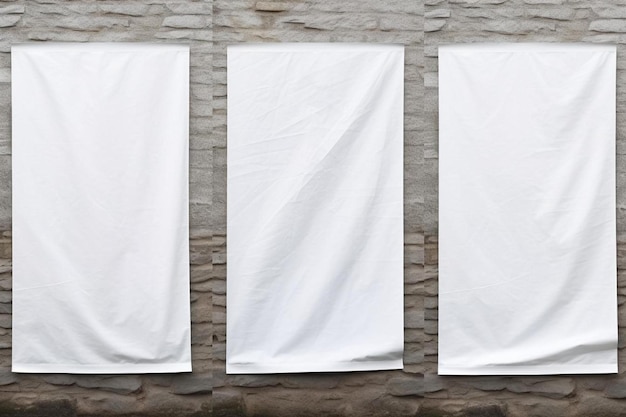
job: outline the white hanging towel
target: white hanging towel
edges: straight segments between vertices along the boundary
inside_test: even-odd
[[[232,46],[228,50],[228,190],[227,373],[267,373],[353,371],[402,368],[403,341],[403,46],[392,45],[328,44],[269,44]]]
[[[617,372],[617,338],[615,153],[616,47],[605,45],[560,44],[492,44],[448,46],[439,48],[440,137],[439,308],[439,375],[612,373]]]
[[[190,339],[188,225],[188,84],[189,48],[177,45],[121,44],[45,44],[18,45],[12,48],[13,139],[13,371],[45,373],[119,373],[182,372],[191,370]]]

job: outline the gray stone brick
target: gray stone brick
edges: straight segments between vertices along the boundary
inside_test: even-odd
[[[626,19],[626,9],[623,7],[612,7],[593,5],[592,8],[593,12],[600,18],[613,19]]]
[[[63,2],[55,1],[47,3],[55,3],[49,5],[44,9],[39,9],[44,13],[56,15],[61,11],[68,15],[86,15],[93,14],[98,12],[98,5],[92,3],[80,1],[74,2]]]
[[[505,18],[522,18],[526,16],[526,10],[520,8],[505,7],[507,8],[496,8],[498,9],[483,8],[465,9],[460,14],[460,19],[467,21],[471,21],[478,18],[482,18],[495,20],[499,20]]]
[[[3,290],[11,290],[12,286],[12,280],[10,276],[8,277],[0,277],[0,289]]]
[[[12,327],[12,318],[10,314],[0,314],[0,328],[7,329],[11,329]]]
[[[495,32],[503,34],[511,34],[520,35],[543,31],[555,31],[556,27],[554,23],[545,22],[530,20],[513,20],[511,21],[490,21],[485,23],[483,29],[488,32]]]
[[[211,34],[205,31],[185,30],[172,30],[174,31],[160,32],[154,35],[157,39],[184,40],[190,40],[207,41],[211,41]]]
[[[212,293],[222,295],[226,294],[226,284],[225,280],[214,280],[212,283]]]
[[[424,316],[423,311],[417,311],[411,310],[404,313],[404,324],[405,328],[411,329],[422,328],[424,327]]]
[[[572,415],[572,408],[574,408],[570,401],[532,398],[524,398],[517,404],[507,404],[510,415],[516,415],[521,413],[528,417],[544,417],[548,416],[553,417],[564,417]]]
[[[55,385],[66,386],[74,385],[77,382],[74,376],[66,374],[51,374],[49,375],[43,375],[42,380],[49,384]]]
[[[403,357],[403,361],[404,365],[415,365],[423,363],[424,355],[423,349],[420,346],[419,350],[413,351],[406,349],[404,351]]]
[[[290,374],[281,380],[281,385],[285,387],[302,390],[332,390],[338,388],[340,381],[340,377],[336,374]]]
[[[317,1],[297,2],[292,10],[299,12],[306,11],[312,14],[316,14],[316,12],[338,12],[353,13],[357,12],[381,14],[394,13],[420,14],[424,11],[420,1],[408,0],[387,0],[383,2],[379,1],[365,0],[345,0],[341,1],[325,0],[315,0]]]
[[[433,19],[431,20],[427,20],[424,24],[424,31],[427,32],[434,32],[438,31],[442,29],[446,26],[446,20],[440,19]]]
[[[447,18],[451,16],[451,11],[448,9],[433,9],[425,13],[425,17],[426,19],[439,18]]]
[[[178,15],[176,16],[169,16],[164,19],[162,25],[165,27],[179,28],[198,29],[204,28],[208,25],[208,21],[206,17],[202,16],[190,15]]]
[[[139,3],[126,2],[122,3],[100,4],[98,6],[101,11],[105,13],[116,14],[139,17],[142,16],[147,15],[150,9],[148,5]]]
[[[192,282],[191,286],[191,290],[196,293],[207,293],[211,291],[211,285],[209,282],[203,281],[205,282]]]
[[[488,405],[470,406],[463,411],[463,417],[507,417],[508,414],[505,407],[501,405],[497,404],[492,404]]]
[[[435,88],[438,86],[438,73],[434,72],[428,72],[424,73],[424,84],[426,87]]]
[[[5,28],[15,26],[22,19],[21,15],[7,14],[5,15],[0,15],[0,28]]]
[[[97,389],[92,389],[88,395],[81,399],[78,408],[80,415],[109,416],[119,415],[125,413],[128,415],[140,415],[141,402],[137,400],[136,395],[122,395],[118,394],[114,395],[108,392],[103,392]],[[74,417],[71,413],[68,417]]]
[[[592,22],[589,26],[589,31],[602,32],[626,32],[626,21],[618,19],[611,19],[609,20],[597,20]]]
[[[421,31],[424,26],[424,18],[420,16],[406,15],[391,15],[389,16],[382,16],[380,19],[380,30],[391,30]]]
[[[22,14],[25,12],[25,8],[23,5],[15,4],[16,5],[11,5],[0,7],[0,14]]]
[[[441,391],[447,388],[446,379],[447,378],[436,375],[430,374],[426,374],[428,375],[424,375],[424,389],[425,393],[433,393]]]
[[[211,310],[211,306],[206,304],[194,303],[191,308],[191,323],[210,323],[212,317]]]
[[[521,393],[530,393],[551,398],[559,399],[567,397],[573,394],[575,389],[575,385],[571,379],[563,378],[559,379],[555,379],[533,383],[524,384],[522,383],[513,383],[507,384],[507,389],[512,392]]]
[[[509,382],[508,378],[488,376],[478,376],[465,380],[460,384],[470,386],[479,390],[488,392],[493,391],[501,391],[506,389]]]
[[[128,394],[136,392],[140,390],[142,386],[140,378],[136,376],[125,375],[123,376],[103,377],[97,376],[88,376],[81,375],[76,376],[75,383],[78,386],[86,388],[94,388],[119,394]]]
[[[595,391],[602,391],[606,388],[608,384],[614,382],[615,379],[611,377],[607,377],[606,375],[590,375],[588,376],[583,376],[576,379],[577,388],[580,390],[581,388],[585,390],[587,389]]]
[[[565,0],[524,0],[525,5],[526,4],[537,5],[558,5],[563,4]]]
[[[208,394],[212,392],[211,379],[211,373],[206,374],[202,374],[180,375],[173,378],[173,382],[171,388],[172,393],[180,395],[203,394]]]
[[[624,402],[613,399],[609,399],[601,397],[588,395],[582,395],[577,402],[576,413],[571,413],[572,417],[578,415],[588,417],[605,417],[620,416],[624,411]]]
[[[614,381],[609,383],[608,383],[604,391],[607,398],[621,399],[626,398],[626,381]]]
[[[128,18],[118,17],[98,17],[77,16],[73,17],[63,17],[53,21],[54,25],[59,28],[66,29],[94,31],[116,27],[126,27],[130,26],[130,22]]]
[[[369,30],[374,29],[378,26],[378,22],[376,18],[368,15],[323,15],[319,16],[302,16],[280,19],[278,22],[303,24],[305,28],[324,30],[347,29]]]
[[[226,313],[224,312],[217,311],[213,311],[212,318],[212,323],[217,324],[226,324]]]
[[[90,40],[90,34],[85,32],[56,32],[48,30],[37,30],[35,31],[29,31],[26,37],[30,40],[41,41],[50,41],[73,42],[84,42]]]
[[[526,16],[532,18],[536,17],[561,21],[569,21],[575,19],[577,15],[576,11],[569,9],[530,9],[526,11]]]
[[[291,4],[286,2],[278,1],[257,1],[255,7],[256,11],[275,12],[281,12],[289,10],[291,8]]]
[[[18,382],[17,376],[14,372],[13,374],[9,369],[4,369],[0,370],[0,386],[12,385]]]
[[[387,390],[391,395],[396,396],[420,396],[424,394],[424,382],[421,375],[416,377],[399,377],[390,379],[387,384]]]
[[[257,28],[261,28],[265,27],[267,23],[265,19],[261,16],[255,15],[244,14],[240,15],[219,15],[215,16],[213,20],[216,27],[222,27],[244,29]]]
[[[451,4],[457,4],[469,7],[478,7],[482,5],[498,5],[504,3],[509,0],[449,0],[447,1]]]
[[[213,394],[212,415],[215,417],[227,417],[246,416],[246,410],[243,393],[232,389],[221,389]]]
[[[181,2],[177,3],[173,2],[168,2],[166,5],[167,9],[176,14],[189,15],[212,15],[212,9],[211,5],[214,2],[204,1],[202,2]]]
[[[424,330],[425,334],[430,335],[436,335],[438,332],[438,322],[436,321],[430,320],[424,322]]]
[[[264,387],[268,387],[277,386],[281,384],[282,377],[278,375],[265,375],[235,375],[227,377],[227,384],[237,387],[255,388]]]

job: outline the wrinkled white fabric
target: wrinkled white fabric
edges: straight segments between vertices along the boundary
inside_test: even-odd
[[[616,47],[607,45],[513,44],[444,46],[439,49],[440,138],[439,307],[439,374],[532,374],[611,373],[617,372],[617,340],[615,154]]]
[[[403,46],[387,45],[329,44],[238,45],[228,49],[228,246],[227,305],[227,373],[322,372],[402,368],[403,333]]]
[[[176,372],[191,371],[188,250],[188,85],[189,50],[187,46],[136,44],[22,44],[12,48],[13,139],[13,372],[118,373]]]

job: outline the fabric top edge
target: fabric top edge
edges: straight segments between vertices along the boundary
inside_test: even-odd
[[[164,49],[190,50],[190,45],[182,43],[166,43],[144,42],[33,42],[31,43],[18,43],[11,46],[11,50],[33,49],[60,50],[78,50],[82,49],[95,50],[123,50],[142,49],[142,50],[155,48]]]
[[[578,50],[592,50],[596,51],[603,50],[613,52],[617,52],[617,46],[613,44],[573,42],[569,43],[551,42],[512,42],[494,43],[490,42],[482,43],[479,42],[475,43],[469,43],[441,45],[437,48],[441,51],[468,50],[482,50],[492,52],[536,51],[562,51],[575,49]]]
[[[249,50],[278,51],[302,51],[324,49],[365,49],[370,50],[383,49],[387,50],[392,49],[404,49],[405,45],[396,43],[369,43],[347,42],[286,42],[284,43],[262,43],[238,44],[228,45],[226,49]]]

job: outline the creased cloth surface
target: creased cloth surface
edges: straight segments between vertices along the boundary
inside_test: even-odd
[[[448,45],[439,49],[440,136],[439,301],[439,374],[534,374],[613,373],[617,371],[617,324],[615,186],[615,122],[616,48],[608,45],[549,44]]]
[[[189,50],[187,46],[136,44],[24,44],[12,48],[13,141],[13,372],[118,373],[178,372],[191,371],[189,293],[188,216],[188,82]]]
[[[390,45],[326,44],[239,45],[228,48],[228,225],[227,332],[227,373],[321,372],[402,368],[403,328],[403,47]]]

